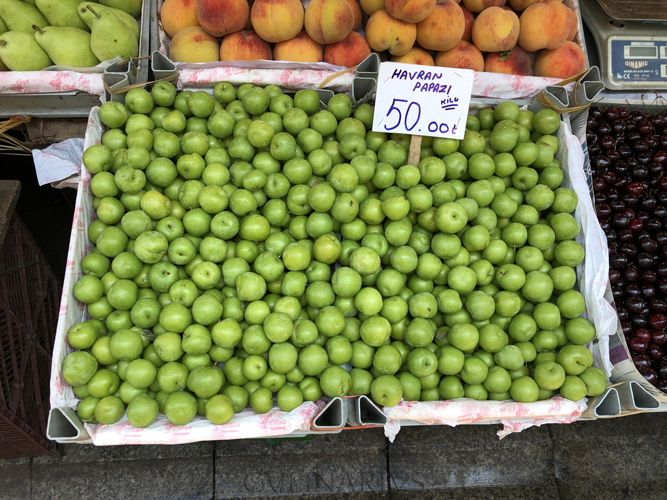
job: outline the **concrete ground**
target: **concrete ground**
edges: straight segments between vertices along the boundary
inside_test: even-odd
[[[317,436],[304,440],[279,440],[277,444],[261,440],[198,443],[174,446],[155,446],[95,447],[91,445],[67,445],[61,458],[39,457],[0,462],[0,499],[33,500],[73,498],[79,500],[97,499],[150,500],[176,499],[275,498],[436,499],[500,498],[504,500],[523,499],[654,499],[667,497],[667,456],[661,448],[667,438],[667,414],[645,414],[616,419],[532,428],[501,440],[496,437],[499,426],[467,426],[452,428],[442,426],[408,427],[401,430],[394,443],[389,443],[381,429],[360,430]]]

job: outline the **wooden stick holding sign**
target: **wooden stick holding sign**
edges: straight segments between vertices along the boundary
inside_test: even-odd
[[[411,138],[408,157],[407,161],[407,165],[419,166],[421,151],[422,135],[412,135]]]

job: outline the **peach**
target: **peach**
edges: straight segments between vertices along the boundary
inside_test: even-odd
[[[160,14],[160,19],[164,30],[170,37],[174,37],[175,34],[188,27],[200,25],[197,15],[197,0],[166,0],[162,6]]]
[[[196,63],[213,62],[218,60],[218,51],[219,47],[217,39],[205,32],[200,26],[191,26],[180,31],[172,38],[169,49],[169,58],[175,62]]]
[[[456,68],[475,70],[474,71],[484,71],[484,59],[480,50],[472,44],[462,40],[453,48],[449,50],[436,53],[435,62],[436,66]]]
[[[559,2],[551,1],[545,3],[538,3],[530,6],[521,14],[520,23],[519,45],[528,52],[533,52],[542,49],[555,49],[566,41],[571,29],[572,19],[568,13],[570,9]]]
[[[385,4],[384,0],[360,0],[361,7],[365,13],[369,16],[373,15],[377,11],[385,8]]]
[[[473,42],[478,49],[484,52],[501,52],[511,50],[516,44],[519,37],[520,24],[519,19],[514,12],[498,7],[490,7],[480,13],[474,21],[472,29],[472,38]]]
[[[371,50],[364,36],[359,33],[353,31],[342,41],[326,45],[324,49],[324,61],[327,63],[345,67],[352,67],[357,65],[371,54]]]
[[[466,8],[472,12],[478,13],[488,8],[493,7],[499,7],[504,6],[507,0],[463,0],[463,3]]]
[[[354,22],[353,26],[352,31],[359,31],[362,25],[363,17],[362,11],[359,2],[356,0],[346,0],[352,9],[354,14]]]
[[[545,3],[550,0],[508,0],[513,9],[520,12],[526,9],[532,5],[538,3]],[[559,1],[563,0],[556,0]]]
[[[488,53],[485,59],[484,71],[488,72],[509,74],[526,76],[530,75],[531,67],[530,59],[527,53],[519,46],[515,46],[509,53]]]
[[[249,16],[246,24],[244,28],[242,29],[247,30],[253,30],[251,16]],[[252,12],[252,8],[254,1],[255,0],[248,0],[249,10],[251,12]]]
[[[564,79],[568,78],[585,70],[586,66],[586,58],[582,49],[575,42],[566,41],[559,47],[553,50],[545,49],[539,52],[535,61],[534,69],[536,76],[550,77]]]
[[[465,21],[465,26],[463,35],[461,39],[468,42],[472,42],[472,25],[474,21],[474,16],[471,11],[470,11],[464,6],[459,6],[463,13]]]
[[[452,0],[438,0],[431,14],[425,19],[417,24],[417,40],[419,44],[426,49],[440,51],[448,50],[454,47],[462,38],[465,28],[465,18],[463,12],[458,4]]]
[[[430,66],[434,66],[434,60],[430,53],[423,49],[416,46],[402,56],[392,56],[390,61],[395,62]]]
[[[374,13],[369,19],[366,26],[366,36],[368,44],[372,49],[380,52],[385,50],[389,51],[391,55],[400,56],[405,54],[411,49],[415,42],[417,34],[417,30],[415,24],[399,20],[391,16],[385,8]]]
[[[417,23],[427,18],[434,9],[436,1],[434,0],[385,0],[385,7],[389,14],[398,19],[401,20],[412,23]]]
[[[568,9],[568,16],[571,18],[570,25],[571,26],[570,31],[567,36],[567,40],[572,41],[575,37],[578,31],[579,26],[578,22],[578,18],[576,14],[572,9]]]
[[[244,30],[229,34],[223,37],[220,47],[220,61],[230,61],[241,60],[248,61],[264,59],[265,60],[272,60],[270,45],[258,36],[254,31],[248,31]]]
[[[197,0],[197,14],[200,25],[206,32],[213,36],[218,37],[241,30],[246,26],[249,16],[249,5],[247,0]]]
[[[343,40],[351,32],[355,22],[354,13],[347,0],[311,0],[306,8],[305,15],[305,28],[311,38],[317,42],[322,44],[333,43]]]
[[[255,0],[252,7],[251,14],[252,25],[256,33],[264,40],[271,43],[276,43],[292,39],[300,33],[303,28],[304,10],[299,0]]]
[[[323,53],[322,46],[318,43],[312,40],[304,30],[289,40],[278,42],[274,48],[274,59],[284,61],[309,62],[323,62]]]

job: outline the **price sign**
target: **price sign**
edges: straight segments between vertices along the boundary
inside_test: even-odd
[[[474,71],[454,68],[430,67],[399,63],[388,62],[380,64],[373,125],[372,130],[378,132],[407,134],[458,139],[463,139],[472,90]]]

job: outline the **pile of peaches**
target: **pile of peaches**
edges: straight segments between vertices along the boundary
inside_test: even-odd
[[[171,38],[169,57],[176,62],[202,62],[248,60],[275,60],[305,62],[324,62],[346,67],[356,66],[373,51],[386,53],[390,61],[510,74],[566,78],[585,70],[586,55],[573,40],[578,30],[578,16],[560,0],[508,0],[474,0],[311,0],[304,6],[300,0],[165,0],[160,12],[162,28]]]

